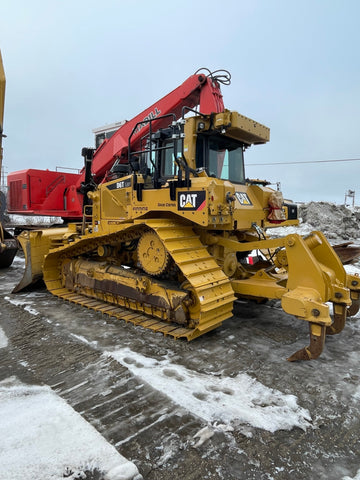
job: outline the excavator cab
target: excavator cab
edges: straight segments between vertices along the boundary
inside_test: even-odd
[[[172,122],[168,127],[159,129],[154,132],[153,123],[164,118],[150,119],[145,122],[140,122],[139,124],[149,123],[149,133],[142,138],[138,149],[134,151],[131,148],[132,135],[136,132],[139,125],[135,125],[133,132],[129,138],[129,151],[128,156],[129,160],[129,164],[135,174],[139,173],[143,176],[144,182],[144,188],[160,188],[170,180],[179,177],[179,171],[181,167],[179,159],[182,157],[183,144],[182,137],[183,136],[181,123],[176,122],[174,115],[168,115],[163,118],[171,117]]]
[[[172,138],[172,129],[166,129],[163,133],[162,137],[159,141],[157,146],[158,148],[157,161],[160,178],[166,181],[169,179],[174,178],[177,174],[178,168],[177,159],[181,156],[181,152],[182,148],[180,144],[182,142],[176,138]]]

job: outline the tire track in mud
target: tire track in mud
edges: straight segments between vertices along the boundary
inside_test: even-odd
[[[204,426],[200,420],[170,402],[168,398],[140,381],[130,373],[128,369],[85,343],[77,340],[39,315],[34,316],[26,311],[1,299],[1,324],[9,340],[8,348],[0,349],[0,380],[15,374],[21,380],[27,383],[48,385],[88,421],[127,458],[135,463],[146,480],[168,479],[170,470],[173,478],[197,479],[206,477],[216,479],[225,478],[219,473],[219,463],[214,459],[204,459],[202,449],[193,448],[193,436]],[[218,441],[216,458],[221,452],[226,458],[227,440],[221,445]],[[218,434],[218,440],[223,440],[222,435]]]

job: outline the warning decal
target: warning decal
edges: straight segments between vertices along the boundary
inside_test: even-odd
[[[185,211],[200,211],[204,209],[206,205],[206,191],[188,191],[186,192],[178,192],[178,197],[177,202],[178,206],[178,210]]]

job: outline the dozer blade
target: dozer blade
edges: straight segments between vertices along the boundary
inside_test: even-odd
[[[18,284],[13,289],[12,293],[16,293],[21,291],[32,284],[36,282],[42,276],[35,275],[33,274],[31,258],[31,247],[30,242],[25,239],[21,239],[18,237],[21,246],[25,257],[25,268],[23,276]]]
[[[22,248],[25,258],[25,270],[22,278],[12,291],[12,293],[16,293],[24,289],[34,283],[41,278],[41,266],[33,264],[34,253],[32,256],[32,246],[30,236],[30,232],[26,232],[24,231],[18,236],[18,240]]]
[[[16,293],[37,282],[43,277],[42,267],[44,259],[53,243],[59,238],[66,236],[68,232],[68,228],[64,227],[62,228],[54,228],[46,230],[23,231],[17,238],[23,250],[25,258],[25,269],[23,277],[13,290],[12,293]]]
[[[350,264],[360,257],[360,247],[352,245],[352,242],[346,242],[341,244],[335,245],[333,245],[333,248],[339,257],[343,264]]]

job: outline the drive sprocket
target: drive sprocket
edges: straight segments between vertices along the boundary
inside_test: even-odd
[[[164,245],[158,236],[153,230],[146,232],[140,237],[137,248],[137,257],[141,268],[147,273],[154,276],[158,276],[164,273],[167,269],[170,260],[170,256]]]

